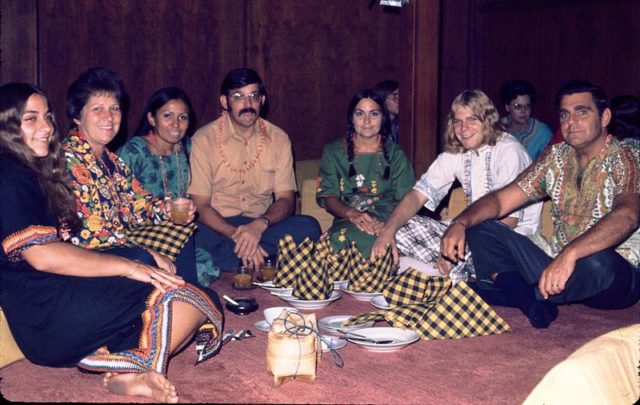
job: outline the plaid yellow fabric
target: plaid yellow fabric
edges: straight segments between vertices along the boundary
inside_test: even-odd
[[[348,264],[349,252],[350,249],[344,248],[337,252],[333,252],[330,240],[326,239],[318,243],[325,245],[328,252],[326,256],[326,268],[329,274],[330,282],[349,280],[349,268]]]
[[[274,285],[287,288],[294,288],[299,274],[309,266],[312,258],[312,254],[314,250],[314,243],[311,239],[306,238],[297,246],[291,235],[286,235],[278,241],[278,248],[277,269],[273,279]]]
[[[293,291],[293,295],[298,298],[306,300],[324,300],[330,298],[333,290],[333,284],[330,280],[329,272],[323,267],[324,259],[316,256],[309,261],[309,265],[302,271],[298,275],[296,283]]]
[[[445,339],[498,334],[510,331],[510,326],[485,303],[465,282],[461,281],[452,287],[449,279],[440,277],[429,277],[414,269],[409,269],[394,279],[384,291],[385,297],[390,304],[391,308],[387,310],[379,310],[363,314],[349,319],[345,324],[358,324],[371,320],[385,320],[395,327],[417,331],[422,339]]]
[[[384,254],[378,256],[373,260],[364,257],[357,248],[353,244],[349,252],[348,260],[349,274],[349,281],[348,290],[356,292],[365,292],[369,293],[382,291],[387,284],[394,271],[393,260],[390,246],[385,250]]]
[[[184,225],[180,225],[169,222],[159,224],[145,225],[127,230],[127,239],[131,244],[152,250],[162,254],[174,261],[180,253],[182,249],[197,227],[195,223]]]

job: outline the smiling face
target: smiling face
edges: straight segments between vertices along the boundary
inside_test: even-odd
[[[158,146],[170,147],[180,142],[184,137],[189,126],[189,108],[181,99],[174,99],[168,101],[153,114],[150,111],[147,115],[149,122],[153,127],[154,131],[157,136],[157,140],[161,145]]]
[[[46,157],[49,153],[49,144],[53,135],[54,128],[53,123],[53,116],[49,109],[48,103],[46,98],[39,94],[33,94],[28,99],[21,118],[21,129],[24,143],[32,150],[35,156],[40,157]]]
[[[355,108],[352,116],[352,120],[356,137],[363,139],[372,139],[378,136],[381,130],[383,115],[382,108],[373,100],[369,98],[364,98],[359,101]]]
[[[455,136],[466,150],[475,150],[483,145],[483,124],[478,116],[473,111],[470,107],[460,106],[455,111],[454,117],[452,121]]]
[[[611,117],[611,112],[607,107],[600,116],[592,95],[588,92],[567,95],[562,98],[560,104],[560,125],[564,140],[581,154],[588,156],[589,158],[594,157],[604,144],[606,140],[607,133],[606,129]]]
[[[86,136],[89,143],[96,154],[101,154],[107,144],[113,140],[119,130],[122,117],[119,102],[111,93],[98,93],[91,95],[80,113],[80,119],[73,119],[79,128]]]

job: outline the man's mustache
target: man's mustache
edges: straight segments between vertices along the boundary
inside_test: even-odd
[[[257,112],[256,110],[250,107],[246,108],[244,108],[239,111],[239,115],[241,115],[245,113],[251,113],[255,115]]]

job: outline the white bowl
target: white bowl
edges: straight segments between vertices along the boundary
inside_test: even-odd
[[[334,281],[334,290],[346,290],[347,286],[348,286],[349,280],[341,280],[339,281]]]
[[[283,310],[287,310],[288,312],[292,312],[297,313],[299,312],[296,308],[279,306],[280,307],[271,307],[264,310],[263,311],[264,318],[267,323],[267,324],[271,325],[276,317],[277,317],[281,314]]]
[[[365,301],[367,302],[378,296],[382,296],[382,293],[380,292],[369,293],[365,292],[359,292],[351,291],[345,288],[344,292],[351,296],[355,299],[361,301]]]
[[[283,300],[287,302],[294,307],[301,310],[312,310],[324,308],[342,296],[338,291],[333,291],[331,296],[329,299],[321,300],[302,300],[298,298],[291,296],[292,297],[284,296],[278,296]]]

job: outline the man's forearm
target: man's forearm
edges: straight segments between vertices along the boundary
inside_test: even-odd
[[[197,207],[199,216],[199,220],[208,226],[215,231],[220,233],[228,237],[231,237],[235,231],[236,228],[230,224],[213,208],[209,204],[205,205],[198,205]]]
[[[404,225],[408,220],[414,216],[427,200],[427,198],[417,191],[411,189],[394,209],[382,228],[381,233],[392,233],[394,236],[398,229]]]
[[[268,218],[270,225],[274,224],[283,220],[290,216],[293,212],[294,203],[292,198],[285,197],[283,198],[278,198],[271,204],[267,210],[262,216]]]

